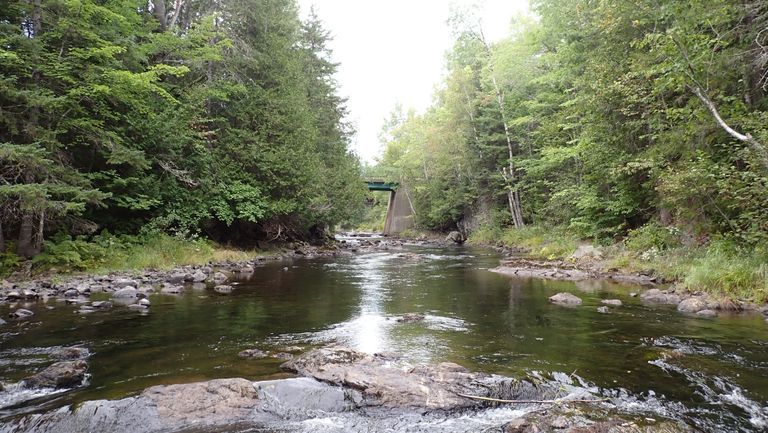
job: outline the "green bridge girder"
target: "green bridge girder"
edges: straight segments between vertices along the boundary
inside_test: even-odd
[[[370,180],[366,181],[369,191],[396,191],[400,185],[399,182],[389,182],[381,180]]]

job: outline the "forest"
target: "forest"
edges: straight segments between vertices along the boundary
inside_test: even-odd
[[[720,287],[735,294],[768,286],[768,193],[768,6],[763,2],[533,0],[530,14],[513,18],[507,37],[489,41],[475,9],[456,9],[448,23],[456,42],[446,55],[444,76],[425,112],[395,107],[380,133],[385,150],[374,167],[363,165],[349,148],[353,133],[335,75],[337,68],[329,48],[330,33],[313,12],[303,21],[293,0],[173,0],[7,0],[0,5],[0,275],[23,266],[86,269],[121,250],[155,243],[168,250],[226,244],[239,249],[295,240],[322,241],[339,225],[360,226],[365,202],[364,173],[383,173],[409,186],[418,229],[441,232],[459,230],[478,244],[520,245],[545,258],[562,258],[585,240],[606,247],[615,267],[647,270],[671,279],[684,279],[690,288]],[[384,216],[380,208],[368,215]]]
[[[300,21],[296,4],[290,0],[184,0],[147,2],[140,0],[9,0],[0,2],[0,262],[6,272],[28,257],[39,263],[86,267],[109,253],[112,246],[138,244],[163,236],[178,239],[207,239],[248,248],[262,241],[323,238],[328,228],[358,213],[364,201],[359,162],[347,146],[352,129],[345,122],[345,101],[339,97],[327,43],[329,35],[314,14]]]
[[[527,245],[540,255],[553,258],[567,255],[585,238],[608,247],[616,267],[634,266],[683,280],[694,289],[718,287],[742,296],[744,290],[761,289],[755,296],[764,299],[768,285],[765,244],[768,239],[768,30],[768,4],[760,1],[650,1],[532,0],[533,17],[517,16],[507,37],[497,42],[486,39],[481,22],[471,10],[457,11],[449,23],[457,39],[446,60],[446,74],[428,111],[419,113],[395,107],[381,134],[387,145],[376,169],[398,173],[410,187],[419,226],[435,230],[463,230],[478,243]]]

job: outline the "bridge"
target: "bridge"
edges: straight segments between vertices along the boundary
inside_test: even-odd
[[[387,214],[384,227],[384,234],[389,235],[396,235],[414,226],[414,211],[407,188],[406,188],[398,182],[387,181],[379,179],[370,179],[366,181],[369,191],[389,191],[390,193],[387,210]]]

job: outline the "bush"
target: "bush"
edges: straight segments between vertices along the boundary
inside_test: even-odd
[[[653,250],[662,251],[681,246],[679,229],[673,226],[663,227],[655,222],[651,222],[637,229],[630,230],[624,242],[628,249],[638,253],[642,253]]]
[[[684,284],[688,289],[722,293],[726,295],[740,299],[745,299],[757,302],[768,302],[768,252],[761,248],[749,250],[737,246],[730,241],[724,240],[712,242],[703,255],[693,260],[684,280]]]

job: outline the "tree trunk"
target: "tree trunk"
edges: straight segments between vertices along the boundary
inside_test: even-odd
[[[514,164],[514,149],[504,109],[504,98],[496,79],[491,64],[491,76],[501,117],[505,135],[508,152],[508,167],[505,168],[506,172],[503,176],[507,184],[508,192],[508,198],[510,210],[515,227],[520,228],[524,227],[524,222],[522,214],[521,203],[519,192],[516,188],[517,180],[517,176]]]
[[[30,258],[37,254],[33,241],[35,224],[34,219],[34,213],[30,211],[26,211],[22,216],[17,245],[17,254],[23,257]]]
[[[161,31],[165,31],[167,27],[167,11],[166,7],[165,0],[153,0],[153,14],[157,19],[159,23]]]
[[[42,251],[42,246],[44,237],[44,229],[45,217],[46,213],[45,210],[41,210],[39,218],[38,223],[37,235],[34,241],[33,246],[34,244],[35,254],[36,254]]]

